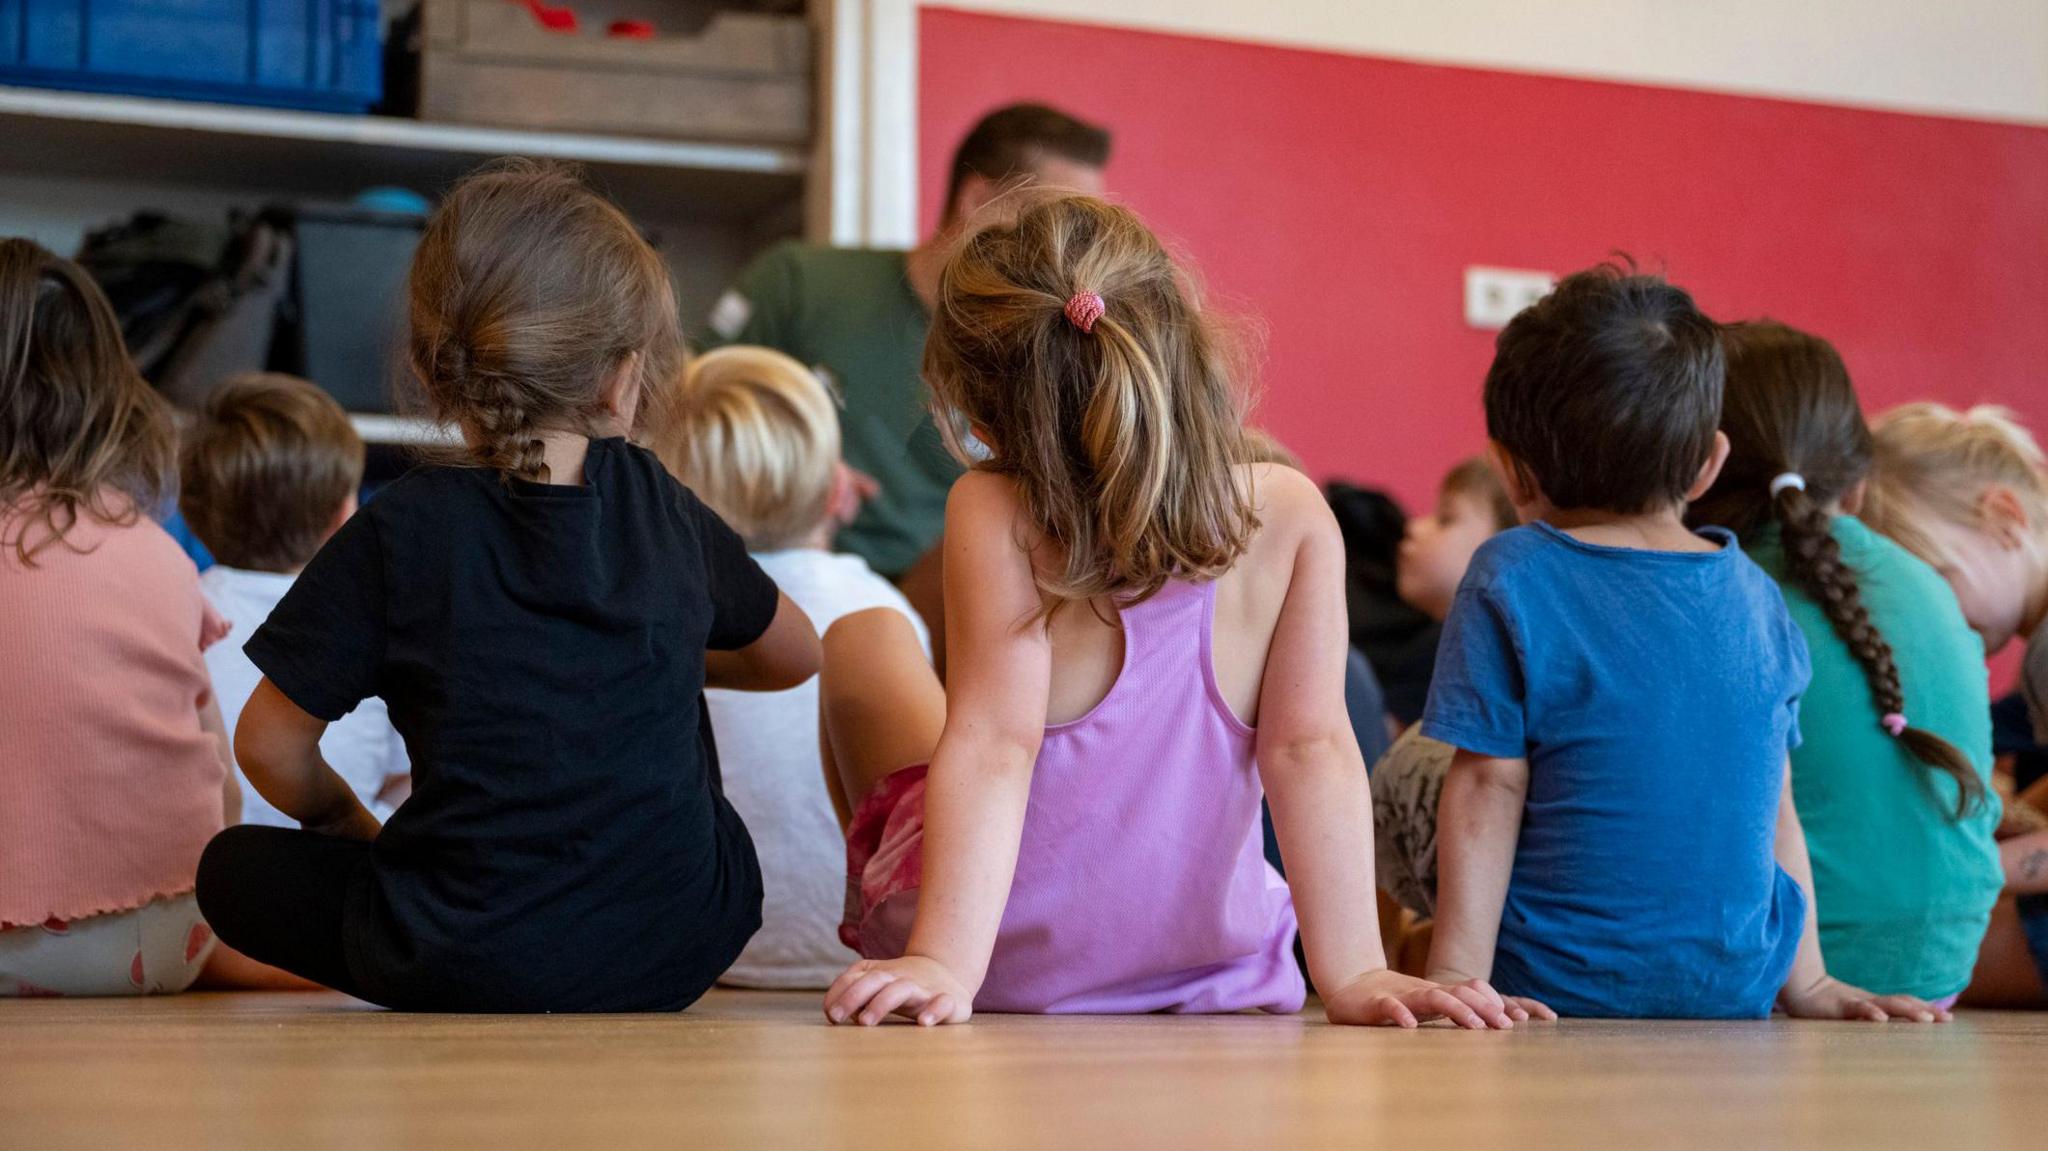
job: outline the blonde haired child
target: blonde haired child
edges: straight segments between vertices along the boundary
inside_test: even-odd
[[[0,740],[6,741],[0,791],[0,996],[141,994],[185,990],[216,948],[193,893],[202,848],[238,807],[224,734],[201,653],[227,630],[202,597],[195,568],[148,513],[163,508],[174,477],[175,436],[168,407],[134,371],[109,302],[83,270],[25,239],[0,239],[0,627]]]
[[[746,554],[741,540],[644,450],[627,442],[647,381],[671,379],[680,346],[669,271],[625,215],[565,169],[513,161],[462,180],[428,221],[409,274],[408,357],[436,416],[461,430],[462,454],[447,466],[418,467],[382,491],[324,544],[244,650],[264,674],[237,727],[235,754],[254,787],[303,829],[240,826],[217,835],[201,862],[198,893],[221,938],[253,958],[380,1004],[406,1009],[504,1012],[682,1010],[708,989],[759,926],[760,872],[745,828],[719,791],[714,748],[699,703],[705,685],[779,691],[815,673],[818,647],[811,626]],[[384,828],[320,755],[324,728],[370,696],[382,697],[411,754],[415,791]]]
[[[923,624],[907,600],[858,556],[827,551],[837,530],[851,519],[857,506],[852,473],[842,461],[837,407],[825,381],[793,358],[771,349],[729,345],[695,358],[647,440],[671,472],[740,534],[758,564],[821,631],[850,613],[877,609],[902,618],[929,653]],[[762,927],[721,980],[744,987],[823,988],[845,967],[848,952],[836,933],[846,897],[845,845],[839,821],[847,815],[836,776],[828,780],[822,766],[818,725],[818,684],[815,678],[785,691],[760,694],[713,689],[705,693],[720,752],[726,796],[746,822],[759,847],[765,890]]]
[[[1992,654],[2023,636],[2022,689],[2039,738],[2048,735],[2048,477],[2043,474],[2044,457],[2033,436],[2003,408],[1982,405],[1962,412],[1936,403],[1914,403],[1891,410],[1874,423],[1874,466],[1861,518],[1930,564],[1949,581],[1966,619]],[[1960,1000],[1966,1005],[2048,1007],[2048,831],[2006,838],[1999,846],[2007,895],[1995,906],[1970,985]]]
[[[1042,199],[965,240],[942,273],[924,368],[956,448],[969,430],[991,453],[953,487],[944,537],[950,678],[941,686],[900,613],[861,612],[827,632],[823,714],[830,754],[852,803],[846,940],[867,957],[844,972],[825,997],[828,1019],[875,1025],[893,1012],[927,1024],[964,1021],[974,1012],[1298,1011],[1304,995],[1291,950],[1298,906],[1309,964],[1333,1022],[1405,1024],[1444,1014],[1469,1027],[1506,1027],[1527,1015],[1476,981],[1450,989],[1387,971],[1374,916],[1369,792],[1342,698],[1345,646],[1342,544],[1333,515],[1308,479],[1280,466],[1248,465],[1236,397],[1219,347],[1167,252],[1131,212],[1084,196]],[[1259,808],[1262,781],[1293,880],[1293,896],[1261,857]]]

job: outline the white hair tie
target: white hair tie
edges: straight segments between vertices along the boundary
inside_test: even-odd
[[[1804,477],[1796,472],[1786,472],[1778,475],[1771,480],[1769,486],[1770,496],[1774,499],[1788,488],[1805,491],[1807,486]]]

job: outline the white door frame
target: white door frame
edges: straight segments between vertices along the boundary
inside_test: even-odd
[[[811,9],[819,45],[817,130],[807,196],[806,231],[811,241],[851,247],[912,247],[917,241],[917,0],[812,0]]]

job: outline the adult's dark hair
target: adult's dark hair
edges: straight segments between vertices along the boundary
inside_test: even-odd
[[[1722,429],[1731,441],[1731,456],[1712,489],[1691,508],[1692,522],[1722,524],[1747,538],[1774,523],[1779,526],[1788,575],[1823,611],[1864,672],[1879,713],[1908,715],[1901,677],[1891,646],[1873,621],[1861,597],[1858,574],[1843,561],[1828,509],[1870,471],[1874,445],[1845,364],[1826,340],[1769,321],[1728,326],[1723,332],[1727,377]],[[1906,727],[1898,738],[1922,763],[1953,778],[1958,788],[1957,819],[1985,800],[1983,782],[1967,756],[1941,736],[1919,727]],[[1770,490],[1775,476],[1798,473],[1805,485]]]
[[[1107,165],[1111,148],[1111,133],[1106,129],[1049,106],[1035,103],[1017,103],[989,112],[971,129],[954,153],[943,215],[950,221],[966,178],[976,175],[998,185],[1032,172],[1042,156],[1051,155],[1095,169]]]
[[[1488,434],[1512,454],[1516,464],[1554,506],[1639,514],[1681,502],[1711,454],[1722,405],[1724,361],[1715,326],[1680,288],[1630,267],[1604,264],[1566,277],[1548,296],[1519,313],[1500,334],[1483,390]]]

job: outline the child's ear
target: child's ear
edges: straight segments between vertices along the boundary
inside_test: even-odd
[[[322,536],[322,543],[333,536],[356,512],[359,506],[357,492],[351,491],[337,510]]]
[[[858,514],[863,499],[856,481],[854,471],[841,459],[834,463],[829,489],[827,505],[829,519],[835,528],[850,523]]]
[[[1514,455],[1498,441],[1489,440],[1486,455],[1488,462],[1522,520],[1526,522],[1532,517],[1521,513],[1539,503],[1543,496],[1533,477]]]
[[[640,383],[641,353],[636,350],[623,358],[604,382],[601,390],[600,401],[605,410],[615,418],[624,430],[632,429],[640,399]]]
[[[1857,481],[1844,490],[1839,499],[1840,508],[1843,513],[1852,516],[1859,515],[1867,496],[1868,478]]]
[[[2023,546],[2033,533],[2025,505],[2013,490],[2001,485],[1993,485],[1982,491],[1978,501],[1978,512],[1983,528],[1993,534],[2004,548],[2012,550]]]
[[[1693,484],[1684,495],[1688,503],[1704,495],[1713,485],[1725,465],[1731,450],[1730,440],[1725,433],[1717,430],[1709,457],[1702,466]]]

